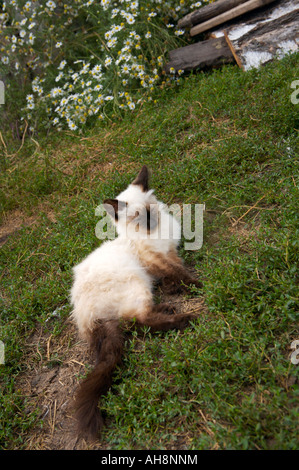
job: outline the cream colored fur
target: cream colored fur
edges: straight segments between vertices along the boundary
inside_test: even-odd
[[[99,319],[136,318],[142,318],[147,315],[153,305],[152,294],[153,278],[148,272],[141,260],[140,254],[147,253],[144,259],[150,260],[153,255],[165,255],[172,250],[176,250],[180,237],[180,224],[167,210],[166,206],[157,200],[152,190],[146,191],[139,184],[130,184],[128,188],[117,196],[117,200],[128,203],[126,208],[118,212],[118,218],[115,222],[118,235],[116,239],[105,242],[74,268],[74,281],[71,293],[71,302],[73,306],[72,318],[76,321],[79,331],[83,337],[87,337],[92,330],[95,321]],[[150,206],[156,215],[158,223],[150,233],[141,224],[136,232],[136,214],[144,212]]]

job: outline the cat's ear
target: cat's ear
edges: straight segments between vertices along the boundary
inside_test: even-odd
[[[149,189],[149,171],[146,165],[144,165],[137,176],[131,184],[138,185],[141,187],[142,191],[147,192]]]
[[[103,204],[104,209],[105,209],[110,216],[116,220],[118,220],[118,212],[126,208],[127,204],[128,203],[115,199],[106,199]]]

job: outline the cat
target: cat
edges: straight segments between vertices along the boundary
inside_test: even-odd
[[[152,331],[166,331],[170,329],[183,329],[195,316],[191,314],[177,314],[170,305],[165,303],[155,304],[153,298],[153,289],[155,281],[160,281],[166,291],[174,292],[193,284],[197,286],[202,285],[187,270],[177,252],[180,236],[180,223],[168,212],[167,207],[156,198],[153,190],[149,189],[149,169],[144,165],[137,176],[129,186],[114,199],[106,199],[103,206],[111,218],[118,234],[117,238],[104,242],[73,269],[74,279],[71,291],[72,317],[78,327],[79,333],[96,353],[96,363],[94,368],[81,383],[76,395],[75,407],[79,433],[96,438],[104,424],[102,415],[98,406],[99,398],[107,392],[111,385],[113,369],[120,363],[124,347],[124,332],[128,323],[134,323],[135,327],[149,326]]]

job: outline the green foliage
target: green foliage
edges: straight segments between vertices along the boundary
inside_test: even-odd
[[[5,79],[6,107],[3,111],[5,118],[20,117],[28,122],[31,133],[55,126],[58,130],[67,127],[73,131],[84,128],[86,124],[93,125],[99,120],[114,118],[116,113],[120,115],[125,111],[130,112],[138,105],[151,97],[154,88],[162,82],[162,69],[168,51],[185,42],[180,39],[185,31],[175,30],[174,25],[180,15],[199,5],[188,0],[176,1],[158,1],[154,0],[127,2],[72,0],[62,2],[46,1],[28,1],[16,0],[12,2],[4,2],[0,16],[0,42],[1,46],[0,77]],[[18,102],[18,110],[13,104]],[[169,76],[166,81],[171,81]]]

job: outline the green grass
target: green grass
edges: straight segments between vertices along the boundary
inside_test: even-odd
[[[15,386],[18,375],[25,370],[23,357],[36,362],[36,351],[26,351],[25,339],[41,325],[59,337],[70,310],[68,298],[72,278],[71,268],[100,243],[93,234],[97,219],[94,210],[104,197],[114,196],[129,183],[142,164],[147,163],[153,169],[152,184],[159,198],[168,203],[205,203],[203,248],[196,252],[181,252],[187,263],[194,263],[204,287],[192,294],[205,299],[207,310],[183,333],[133,335],[128,344],[123,366],[115,372],[115,384],[103,402],[109,424],[103,434],[103,443],[112,449],[296,449],[298,417],[298,367],[290,362],[290,343],[298,337],[298,281],[296,267],[298,256],[298,106],[291,103],[291,82],[296,79],[299,55],[293,55],[260,69],[244,73],[236,67],[227,67],[205,74],[190,76],[180,88],[162,91],[157,104],[147,104],[140,112],[112,125],[92,130],[85,137],[66,134],[41,136],[22,145],[5,136],[7,148],[1,159],[2,170],[0,199],[3,223],[17,212],[36,219],[35,224],[22,228],[9,237],[1,249],[1,338],[5,345],[5,365],[0,365],[1,377],[0,440],[2,448],[23,448],[32,426],[39,426],[38,411],[27,414],[26,400]],[[62,306],[61,316],[46,322],[52,312]]]

